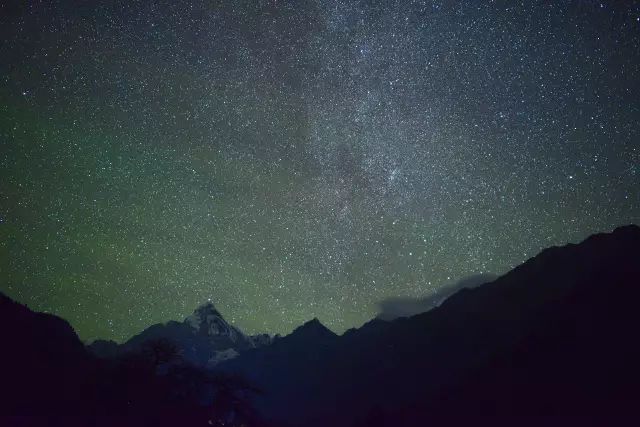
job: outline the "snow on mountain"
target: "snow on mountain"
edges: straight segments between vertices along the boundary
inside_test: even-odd
[[[250,338],[245,335],[238,329],[227,322],[218,311],[215,307],[212,302],[209,301],[196,309],[193,314],[189,316],[184,321],[192,327],[200,334],[212,337],[226,337],[234,343],[241,342],[252,342]]]
[[[246,335],[239,329],[226,321],[210,300],[198,307],[197,309],[182,322],[171,321],[163,324],[152,325],[123,344],[100,342],[91,345],[90,349],[94,354],[107,358],[131,351],[139,351],[148,342],[165,338],[179,347],[184,359],[201,366],[213,366],[219,363],[233,358],[243,351],[272,344],[272,337],[266,334],[251,336]]]
[[[207,367],[212,367],[222,362],[235,358],[239,354],[234,348],[230,348],[225,350],[215,352],[215,354],[211,357],[207,363]]]

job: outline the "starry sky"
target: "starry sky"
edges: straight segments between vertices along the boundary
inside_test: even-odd
[[[125,339],[153,323],[186,317],[200,303],[210,298],[225,317],[247,332],[285,333],[314,316],[338,333],[374,317],[382,300],[391,297],[425,298],[463,278],[485,273],[502,274],[547,246],[576,242],[590,234],[640,220],[640,1],[363,1],[341,0],[277,1],[146,1],[78,2],[61,0],[0,3],[0,290],[21,303],[68,318],[82,339]]]

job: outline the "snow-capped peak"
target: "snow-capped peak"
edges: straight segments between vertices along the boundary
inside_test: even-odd
[[[199,329],[201,323],[206,320],[210,316],[216,316],[222,318],[221,314],[220,314],[211,301],[206,302],[195,309],[192,315],[188,316],[185,320],[187,322],[192,326],[197,329]]]
[[[195,329],[199,333],[207,335],[212,337],[217,336],[227,336],[232,342],[236,342],[239,338],[244,338],[244,334],[228,323],[227,323],[211,301],[208,301],[197,308],[192,315],[188,316],[185,320],[185,322]]]

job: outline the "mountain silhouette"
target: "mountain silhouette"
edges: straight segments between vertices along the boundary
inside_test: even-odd
[[[462,289],[476,287],[494,280],[498,277],[492,274],[478,274],[466,277],[455,283],[442,286],[428,296],[420,298],[400,297],[393,297],[387,298],[379,303],[380,311],[376,317],[385,320],[392,320],[401,317],[407,317],[425,312],[437,306],[453,294]]]
[[[218,367],[244,376],[266,391],[259,405],[272,416],[295,425],[353,425],[365,421],[371,412],[384,412],[394,421],[388,425],[419,425],[449,414],[504,415],[512,414],[575,415],[600,413],[635,414],[635,404],[640,396],[635,386],[640,378],[637,360],[640,353],[635,336],[640,320],[636,306],[640,296],[640,227],[627,225],[607,234],[594,235],[579,244],[550,248],[494,281],[472,289],[461,290],[427,313],[388,322],[377,319],[360,328],[320,343],[313,336],[305,340],[292,334],[265,348],[250,351]]]
[[[97,340],[90,344],[89,348],[92,353],[103,358],[110,358],[119,356],[126,353],[140,351],[146,343],[161,339],[169,341],[177,346],[184,359],[198,366],[207,366],[211,367],[220,362],[234,357],[245,350],[269,344],[271,340],[270,336],[266,334],[251,336],[246,335],[236,327],[226,321],[210,300],[195,309],[193,313],[182,322],[170,321],[166,323],[153,325],[131,338],[121,345],[111,341]]]
[[[429,312],[388,321],[377,318],[338,337],[314,318],[283,338],[248,337],[224,320],[213,304],[205,303],[184,321],[152,326],[122,345],[105,341],[94,342],[88,352],[67,322],[55,316],[32,311],[0,294],[1,379],[0,415],[77,415],[76,425],[92,424],[88,419],[106,420],[99,425],[208,425],[212,418],[223,423],[241,413],[237,425],[265,425],[255,413],[272,420],[272,425],[304,426],[402,426],[425,425],[463,417],[492,416],[494,424],[514,422],[509,417],[552,416],[555,422],[573,416],[638,418],[637,403],[640,399],[640,346],[636,338],[640,317],[637,307],[640,295],[640,228],[633,225],[618,228],[611,233],[594,235],[578,244],[549,248],[492,282],[458,291]],[[157,367],[168,360],[178,360],[162,371]],[[214,356],[213,370],[202,369]],[[124,417],[110,423],[106,415]],[[98,352],[109,353],[109,357],[94,357]],[[193,354],[183,351],[193,345]]]
[[[256,427],[267,426],[254,410],[248,397],[260,391],[241,377],[232,375],[214,374],[198,367],[181,358],[174,343],[162,338],[145,341],[138,350],[113,355],[107,359],[95,357],[83,344],[67,322],[53,315],[34,312],[0,293],[0,337],[2,344],[0,351],[0,425],[28,427],[44,425],[77,426],[176,426],[240,425]],[[116,343],[102,342],[112,352]]]
[[[0,401],[0,414],[12,413],[45,414],[71,408],[74,404],[86,391],[86,384],[83,377],[90,373],[91,359],[72,327],[64,320],[54,315],[33,312],[25,306],[17,303],[0,293],[0,386],[2,390]]]

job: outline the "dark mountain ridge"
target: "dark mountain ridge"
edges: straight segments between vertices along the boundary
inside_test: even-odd
[[[395,414],[393,425],[402,425],[401,416],[407,416],[406,423],[429,421],[430,417],[463,407],[490,414],[517,413],[572,414],[596,410],[583,405],[598,400],[603,411],[615,407],[618,412],[631,410],[605,393],[630,393],[629,381],[618,375],[601,385],[606,392],[598,394],[588,382],[599,371],[601,381],[603,366],[626,361],[617,371],[626,371],[625,377],[636,378],[638,373],[632,358],[640,355],[637,344],[631,339],[640,323],[640,318],[634,305],[640,296],[640,227],[627,225],[611,233],[591,236],[581,243],[547,249],[498,279],[476,288],[459,291],[430,312],[390,322],[375,321],[360,329],[351,331],[322,346],[289,344],[289,336],[281,339],[277,353],[269,347],[252,351],[224,364],[219,368],[242,374],[267,391],[260,407],[291,424],[346,425],[357,421],[359,416],[375,409]],[[567,396],[553,390],[556,381],[584,391]],[[313,392],[306,396],[296,393],[295,381],[305,384],[314,383]],[[294,360],[281,356],[305,347],[306,352]],[[572,357],[579,358],[582,370],[565,366]],[[481,395],[487,405],[477,405],[476,394]],[[601,351],[602,346],[614,346],[615,351]],[[296,379],[283,384],[281,377]],[[506,409],[498,402],[511,402]],[[500,377],[501,385],[491,379]],[[296,401],[293,408],[285,402]],[[528,372],[538,372],[534,379]],[[590,352],[578,354],[588,347]]]
[[[239,376],[264,393],[253,400],[262,413],[280,425],[393,426],[424,425],[444,417],[489,415],[502,417],[535,415],[562,416],[621,416],[638,418],[636,407],[640,399],[640,345],[635,338],[640,322],[637,304],[640,298],[640,228],[632,225],[589,237],[581,243],[547,249],[499,278],[474,289],[463,289],[426,313],[390,321],[375,319],[338,337],[315,319],[299,327],[290,334],[259,346],[226,322],[213,306],[206,304],[184,321],[152,326],[133,339],[131,349],[157,338],[191,339],[177,342],[181,346],[218,339],[247,344],[235,358],[220,361],[215,367],[216,375]],[[125,356],[107,342],[93,344],[115,352],[115,362],[96,360],[83,346],[68,323],[52,315],[36,313],[0,295],[0,335],[6,344],[0,354],[3,383],[0,414],[131,413],[130,402],[136,402],[135,414],[155,413],[175,405],[175,397],[168,400],[155,390],[182,390],[210,374],[186,366],[179,371],[180,382],[153,379],[155,371],[135,357]],[[183,399],[180,408],[192,414],[197,407]]]
[[[105,426],[132,427],[238,425],[258,427],[267,425],[253,409],[246,397],[258,391],[240,377],[215,375],[184,360],[165,342],[148,342],[139,349],[105,359],[96,357],[86,348],[66,321],[53,315],[34,312],[0,293],[0,337],[2,344],[0,351],[0,426],[34,427],[43,425],[70,426]],[[210,405],[215,398],[216,406]]]
[[[137,351],[143,348],[146,343],[159,340],[167,340],[177,346],[183,358],[193,364],[205,367],[211,367],[246,350],[270,344],[273,338],[266,334],[251,336],[246,335],[236,327],[226,321],[210,300],[199,307],[182,322],[172,321],[150,326],[140,333],[132,337],[121,345],[112,341],[98,340],[91,343],[88,347],[91,352],[99,357],[110,358]]]
[[[0,402],[0,413],[21,413],[44,414],[73,406],[75,400],[82,396],[85,384],[79,380],[81,376],[90,372],[91,359],[72,327],[65,320],[50,314],[33,312],[23,305],[15,302],[0,293],[0,338],[3,346],[0,352],[0,386],[2,390]]]

